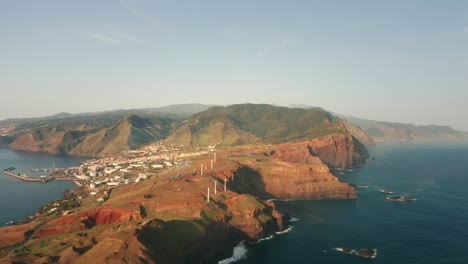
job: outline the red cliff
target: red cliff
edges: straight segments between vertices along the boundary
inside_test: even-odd
[[[281,160],[296,163],[304,163],[308,164],[312,161],[311,157],[318,157],[321,161],[329,166],[337,168],[347,168],[364,165],[369,155],[364,145],[351,135],[340,133],[328,135],[317,138],[311,140],[294,143],[280,145],[275,148],[273,156]]]

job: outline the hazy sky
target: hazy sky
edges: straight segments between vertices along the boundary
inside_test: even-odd
[[[167,1],[150,0],[92,1],[6,1],[0,1],[0,83],[1,91],[0,118],[50,115],[60,112],[82,112],[128,108],[152,107],[189,102],[212,104],[252,103],[303,104],[318,106],[343,114],[379,120],[448,125],[468,131],[468,1],[310,1],[213,0]]]

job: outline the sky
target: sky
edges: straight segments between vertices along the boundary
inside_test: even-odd
[[[45,116],[63,112],[73,113],[163,106],[183,103],[224,104],[247,103],[265,103],[282,105],[303,104],[320,107],[337,113],[369,119],[404,123],[448,125],[468,132],[468,1],[395,0],[388,1],[238,0],[220,0],[174,1],[144,0],[16,1],[0,0],[0,99],[0,118]]]

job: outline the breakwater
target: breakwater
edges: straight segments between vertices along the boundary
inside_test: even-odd
[[[17,168],[14,167],[10,167],[6,169],[1,172],[6,175],[23,181],[32,182],[38,182],[45,183],[54,179],[53,177],[39,178],[31,178],[24,174],[16,174],[12,172],[12,171]]]

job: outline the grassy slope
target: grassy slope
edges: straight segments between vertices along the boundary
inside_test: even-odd
[[[213,107],[203,112],[196,114],[189,120],[180,126],[173,136],[169,137],[167,141],[171,143],[205,147],[211,144],[219,144],[220,147],[254,143],[260,140],[276,143],[307,138],[313,138],[328,134],[339,132],[345,132],[346,130],[342,122],[332,117],[329,113],[319,109],[294,109],[283,107],[277,107],[269,105],[262,105],[245,104],[241,105],[234,105],[226,107]]]

